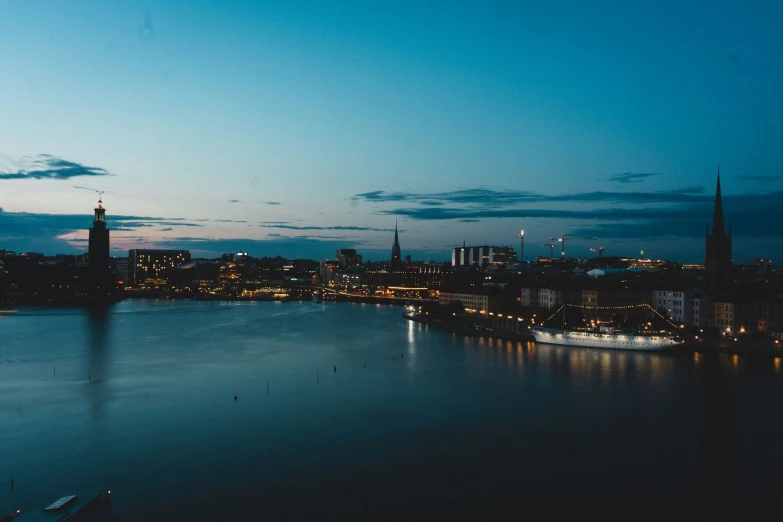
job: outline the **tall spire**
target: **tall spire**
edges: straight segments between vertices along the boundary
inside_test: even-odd
[[[715,202],[713,222],[713,230],[712,232],[714,237],[725,237],[724,219],[722,205],[722,199],[720,181],[720,168],[718,165],[718,170]]]
[[[395,267],[399,264],[401,257],[401,250],[399,242],[398,233],[398,229],[397,220],[395,220],[395,232],[394,241],[392,249],[392,266]]]

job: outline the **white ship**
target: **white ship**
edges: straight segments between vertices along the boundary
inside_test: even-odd
[[[685,342],[665,333],[642,333],[616,330],[608,323],[599,323],[595,328],[582,330],[570,329],[547,328],[534,326],[529,329],[537,342],[551,344],[594,348],[651,351],[671,349]]]

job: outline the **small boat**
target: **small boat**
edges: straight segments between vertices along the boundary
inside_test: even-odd
[[[312,301],[315,303],[321,303],[323,300],[323,298],[320,290],[314,290],[312,296]]]

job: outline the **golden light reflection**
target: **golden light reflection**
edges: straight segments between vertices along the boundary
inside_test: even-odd
[[[695,363],[699,363],[700,359],[700,354],[696,352],[694,352],[693,357]]]
[[[780,371],[781,367],[781,359],[779,358],[775,358],[774,361],[774,367],[776,371]]]

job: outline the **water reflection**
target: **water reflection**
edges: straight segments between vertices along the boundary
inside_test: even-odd
[[[421,324],[414,321],[407,321],[407,338],[408,352],[409,356],[415,358],[416,354],[416,342],[418,336],[419,338],[422,334]]]
[[[111,368],[110,363],[110,328],[111,318],[110,309],[102,307],[88,310],[86,314],[87,324],[87,341],[85,361],[87,365],[84,377],[87,385],[87,395],[90,405],[92,420],[96,421],[102,418],[107,394]]]
[[[614,383],[621,383],[630,378],[639,379],[652,383],[660,383],[664,376],[675,366],[675,359],[666,354],[626,352],[569,347],[528,342],[524,346],[518,360],[525,363],[533,360],[549,371],[554,379],[572,379],[577,383],[590,383],[604,386]]]
[[[735,434],[735,377],[731,374],[736,372],[737,356],[731,358],[731,372],[727,371],[725,361],[729,356],[723,356],[718,360],[707,360],[706,371],[702,373],[704,392],[703,427],[704,433],[700,475],[704,480],[703,489],[715,492],[717,496],[729,494],[732,488],[733,477],[736,473],[734,432]]]
[[[672,371],[676,365],[677,357],[664,353],[646,353],[571,347],[543,344],[537,345],[533,340],[524,343],[492,338],[465,338],[463,345],[485,362],[504,366],[507,370],[518,371],[530,365],[529,371],[533,371],[539,366],[548,372],[554,380],[571,381],[580,385],[597,385],[603,387],[626,382],[630,379],[645,382],[649,384],[660,384]]]

